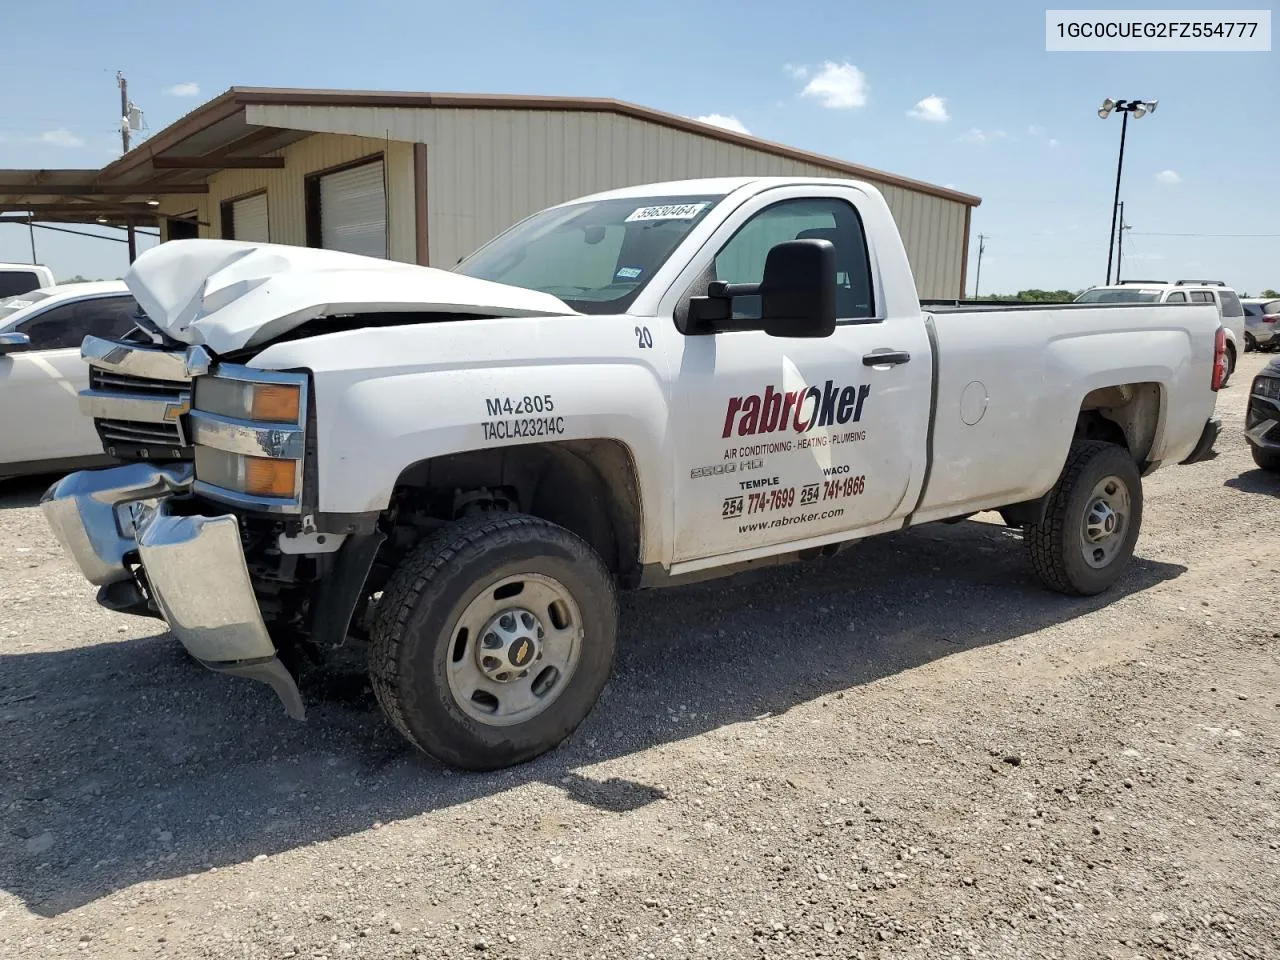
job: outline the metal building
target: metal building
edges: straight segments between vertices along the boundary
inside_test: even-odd
[[[963,297],[970,215],[978,197],[769,142],[640,106],[602,99],[234,88],[166,128],[96,174],[71,201],[67,190],[46,198],[34,182],[19,197],[9,184],[22,178],[0,174],[0,211],[16,203],[55,202],[62,215],[77,202],[97,202],[96,215],[121,223],[159,222],[162,239],[199,235],[321,246],[446,268],[518,219],[546,206],[597,191],[646,182],[714,176],[793,175],[857,178],[873,182],[884,194],[900,227],[922,298]]]

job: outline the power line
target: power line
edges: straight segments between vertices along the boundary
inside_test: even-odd
[[[1133,231],[1131,235],[1141,236],[1168,237],[1211,238],[1280,238],[1280,234],[1220,234],[1198,233],[1175,233],[1141,232]]]

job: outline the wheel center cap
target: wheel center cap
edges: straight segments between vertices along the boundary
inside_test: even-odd
[[[532,612],[523,608],[512,608],[495,615],[483,630],[476,648],[476,658],[481,671],[490,679],[500,683],[506,683],[527,676],[531,666],[542,658],[543,626]]]
[[[1104,500],[1099,499],[1092,503],[1086,523],[1086,534],[1091,541],[1096,542],[1112,535],[1116,532],[1118,525],[1118,516],[1114,509]]]

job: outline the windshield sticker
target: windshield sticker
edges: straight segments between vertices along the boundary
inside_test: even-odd
[[[653,221],[664,220],[686,220],[696,218],[708,205],[707,201],[698,203],[676,204],[644,207],[638,208],[625,218],[625,222]]]
[[[615,274],[615,279],[625,279],[629,280],[638,278],[642,272],[642,268],[638,267],[620,267]]]

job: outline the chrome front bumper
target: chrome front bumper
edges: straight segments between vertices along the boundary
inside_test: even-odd
[[[174,495],[186,493],[194,483],[190,464],[160,467],[141,462],[103,470],[76,472],[62,479],[45,493],[41,506],[52,530],[88,580],[101,587],[136,579],[130,564],[142,564],[146,590],[175,635],[194,657],[212,670],[265,681],[275,689],[290,716],[302,720],[305,712],[295,682],[279,659],[260,612],[241,545],[239,522],[234,515],[183,515],[172,511]]]

